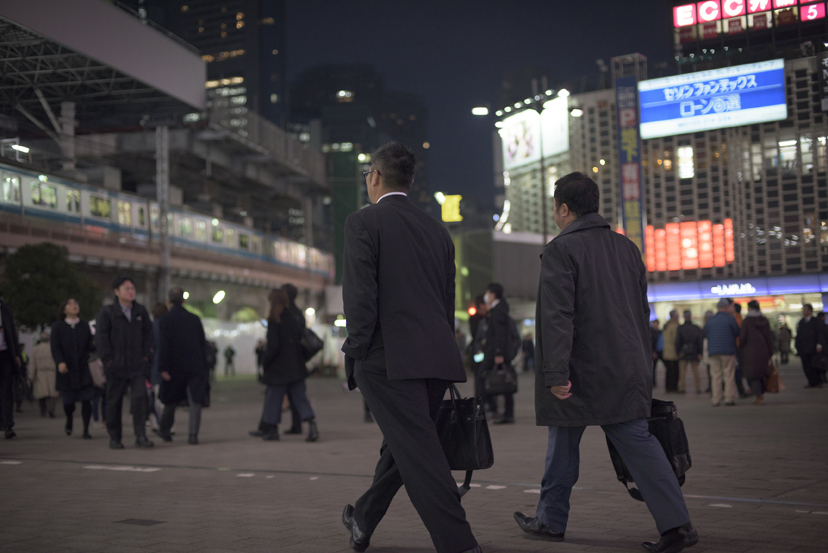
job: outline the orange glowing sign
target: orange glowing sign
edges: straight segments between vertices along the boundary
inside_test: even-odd
[[[713,224],[709,221],[670,223],[666,224],[664,229],[656,229],[652,226],[647,226],[645,237],[647,256],[647,271],[659,271],[690,270],[700,268],[722,267],[735,261],[733,233],[733,221],[726,218],[723,224]]]

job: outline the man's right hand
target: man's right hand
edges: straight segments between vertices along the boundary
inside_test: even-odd
[[[566,386],[551,386],[551,393],[556,397],[561,400],[568,399],[572,395],[570,392],[572,382],[568,381]]]
[[[652,354],[652,358],[655,360],[659,359],[658,358],[658,356],[657,352],[653,352]]]
[[[67,365],[64,361],[58,365],[58,370],[61,374],[65,374],[69,373]]]

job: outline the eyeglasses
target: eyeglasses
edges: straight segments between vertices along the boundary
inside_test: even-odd
[[[377,172],[377,174],[381,176],[381,174],[379,170],[375,169],[368,171],[363,171],[362,173],[364,178],[367,179],[369,174],[374,173],[372,172]]]

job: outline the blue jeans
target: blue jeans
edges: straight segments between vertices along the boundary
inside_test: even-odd
[[[304,379],[286,385],[274,386],[267,386],[264,410],[262,419],[264,423],[274,425],[280,424],[282,415],[282,405],[285,395],[289,392],[298,411],[300,416],[300,420],[306,421],[315,417],[314,413],[308,400],[306,394],[306,385]]]
[[[621,455],[655,520],[660,533],[682,526],[690,522],[689,514],[677,479],[658,440],[649,433],[647,421],[643,418],[623,423],[601,426],[605,433]],[[550,426],[545,471],[541,486],[541,494],[536,515],[544,525],[556,532],[565,532],[568,520],[571,490],[579,478],[579,443],[586,427],[560,427]]]

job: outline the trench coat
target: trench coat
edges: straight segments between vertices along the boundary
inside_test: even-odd
[[[52,358],[51,347],[49,341],[43,341],[34,346],[29,367],[29,376],[33,383],[33,396],[35,399],[52,398],[57,398],[61,394],[55,389],[56,377],[56,364]]]
[[[665,324],[662,331],[664,342],[664,347],[662,355],[662,359],[666,361],[675,361],[679,360],[679,355],[676,349],[676,341],[680,324],[678,320],[668,320]]]
[[[67,364],[68,374],[56,373],[56,387],[58,391],[78,391],[94,385],[89,368],[89,360],[90,354],[94,347],[93,337],[88,322],[81,320],[73,327],[63,320],[54,323],[51,329],[50,344],[55,366],[63,362]]]
[[[773,338],[768,320],[763,315],[749,315],[743,319],[740,331],[739,344],[741,356],[741,367],[744,377],[748,379],[760,379],[764,380],[767,376],[768,365],[773,353]]]
[[[543,255],[536,318],[536,423],[545,426],[579,426],[613,424],[649,417],[651,410],[653,381],[652,354],[646,272],[640,251],[629,239],[612,231],[609,224],[597,213],[580,216],[546,246]],[[570,399],[560,400],[551,394],[550,386],[566,385],[568,381],[572,383]]]
[[[187,389],[189,388],[194,402],[204,404],[207,400],[208,369],[206,362],[207,346],[201,318],[187,311],[182,305],[174,305],[169,312],[158,318],[158,373],[168,372],[171,378],[169,381],[161,380],[159,400],[166,405],[175,404],[187,400]]]
[[[307,371],[303,354],[300,343],[302,332],[305,327],[304,315],[292,304],[282,313],[280,322],[268,321],[267,342],[263,363],[263,373],[262,382],[269,386],[278,386],[287,385],[307,378]]]

